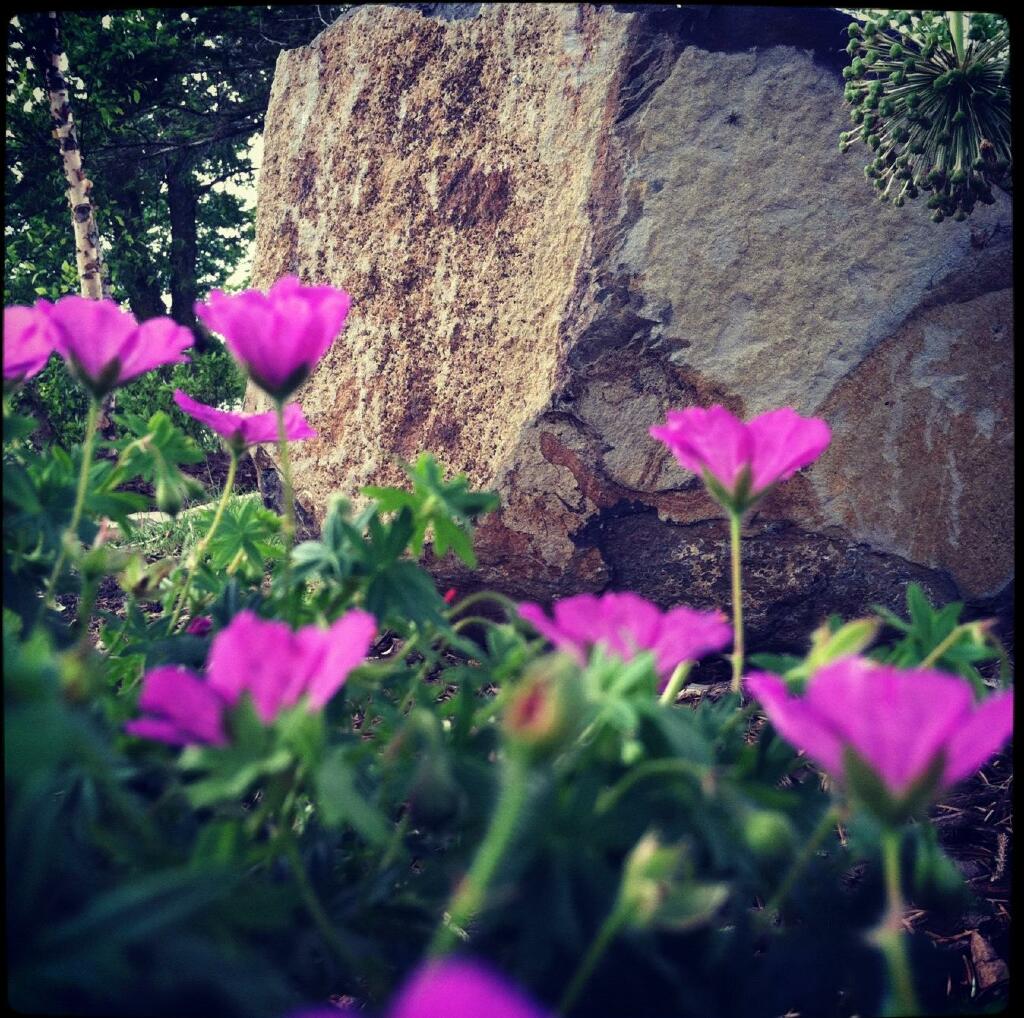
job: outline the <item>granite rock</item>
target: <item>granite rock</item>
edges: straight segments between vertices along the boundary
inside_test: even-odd
[[[671,407],[720,402],[746,417],[783,404],[830,420],[836,439],[820,461],[769,496],[751,522],[749,624],[754,642],[791,642],[831,610],[851,617],[877,602],[897,605],[907,580],[918,579],[940,600],[960,596],[981,604],[1012,588],[1012,306],[1009,202],[1005,198],[963,223],[932,224],[920,205],[898,210],[874,202],[857,154],[840,155],[835,140],[846,124],[840,74],[846,17],[832,10],[673,9],[673,5],[422,4],[357,7],[303,48],[280,55],[271,96],[258,189],[255,285],[267,286],[285,273],[346,288],[355,299],[349,325],[298,397],[319,436],[294,448],[297,493],[319,520],[333,490],[352,496],[365,484],[402,484],[401,462],[430,449],[448,469],[500,493],[503,507],[478,530],[479,573],[470,576],[449,560],[435,566],[442,581],[543,599],[583,590],[631,587],[663,603],[727,604],[721,512],[646,430]],[[249,391],[247,410],[267,407],[259,392]]]

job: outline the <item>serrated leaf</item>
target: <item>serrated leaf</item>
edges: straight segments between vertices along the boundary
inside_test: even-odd
[[[347,822],[372,845],[381,846],[387,841],[390,831],[390,826],[384,816],[356,790],[354,774],[344,757],[344,747],[336,747],[327,757],[316,773],[317,804],[322,822],[329,827],[336,827]]]

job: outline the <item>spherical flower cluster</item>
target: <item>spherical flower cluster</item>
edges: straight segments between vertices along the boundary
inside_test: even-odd
[[[949,216],[959,222],[971,214],[977,203],[993,204],[992,185],[1006,185],[1010,172],[1009,42],[1006,21],[994,15],[949,13],[918,11],[895,11],[850,24],[847,50],[854,59],[844,73],[854,129],[840,134],[839,148],[844,152],[859,139],[874,153],[864,172],[874,182],[880,199],[900,206],[930,190],[927,204],[936,223]],[[971,18],[966,41],[962,37],[963,17]]]

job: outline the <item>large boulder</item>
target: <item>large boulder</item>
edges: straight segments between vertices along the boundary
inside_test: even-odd
[[[286,274],[343,287],[355,298],[350,323],[299,397],[320,436],[294,448],[298,496],[319,519],[333,490],[353,496],[363,484],[403,484],[400,462],[427,450],[478,486],[498,489],[503,505],[478,531],[481,570],[472,578],[448,560],[436,567],[446,582],[489,585],[533,599],[627,586],[665,603],[728,604],[724,525],[702,487],[646,431],[668,408],[720,402],[747,417],[784,404],[829,420],[833,445],[811,468],[773,493],[749,522],[750,632],[754,645],[770,634],[791,643],[830,610],[852,615],[877,602],[900,606],[907,579],[917,579],[939,600],[960,596],[981,606],[1009,590],[1012,577],[1012,313],[1009,203],[1004,199],[962,223],[932,224],[920,204],[899,210],[873,202],[860,155],[839,153],[836,141],[847,120],[841,75],[847,18],[833,10],[508,4],[359,6],[305,47],[280,55],[268,111],[258,192],[256,286]],[[259,393],[249,391],[248,409],[264,409]]]

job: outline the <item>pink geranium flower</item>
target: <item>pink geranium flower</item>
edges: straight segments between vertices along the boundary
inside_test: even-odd
[[[223,724],[224,703],[222,697],[196,674],[185,668],[171,665],[154,668],[145,675],[139,702],[140,709],[152,716],[126,722],[125,730],[133,735],[177,745],[196,743],[223,746],[227,741]]]
[[[20,383],[39,373],[45,366],[54,349],[53,329],[45,312],[39,305],[51,306],[46,301],[38,301],[36,307],[14,306],[4,308],[3,331],[3,374],[5,381]]]
[[[553,603],[553,618],[549,617],[539,605],[527,602],[518,606],[519,614],[557,647],[567,652],[583,665],[591,647],[600,643],[609,651],[628,661],[639,651],[652,651],[663,686],[679,663],[695,660],[728,645],[732,637],[731,630],[721,612],[700,612],[685,606],[679,606],[663,613],[653,604],[635,593],[605,593],[599,597],[588,594],[578,595]]]
[[[190,330],[165,317],[150,319],[140,325],[131,313],[123,310],[112,300],[94,300],[76,296],[67,296],[44,309],[54,329],[54,346],[81,381],[97,398],[143,373],[166,364],[188,363],[183,351],[193,345],[193,336]]]
[[[185,630],[189,635],[204,636],[212,629],[212,619],[208,616],[195,616],[189,623]]]
[[[292,707],[304,696],[309,710],[322,709],[345,681],[349,673],[367,655],[376,627],[374,616],[354,608],[326,629],[309,625],[295,632],[284,622],[260,619],[250,611],[239,612],[213,639],[206,667],[207,681],[186,669],[174,667],[155,668],[144,676],[140,707],[157,718],[130,722],[127,729],[135,734],[168,742],[220,744],[225,741],[219,719],[226,708],[236,705],[244,692],[250,695],[258,716],[265,726],[273,723],[282,710]]]
[[[413,973],[385,1013],[387,1018],[546,1018],[546,1013],[515,987],[488,968],[469,960],[447,959],[425,964]],[[319,1007],[293,1014],[290,1018],[338,1018],[342,1016],[354,1016],[358,1013],[347,1008]]]
[[[276,413],[272,411],[259,414],[240,414],[223,411],[194,400],[178,388],[174,393],[174,400],[183,411],[213,430],[239,452],[251,445],[278,441],[278,429]],[[285,438],[294,441],[315,437],[317,433],[306,422],[301,407],[296,403],[289,403],[284,409]]]
[[[303,286],[295,276],[279,279],[266,294],[253,290],[229,296],[218,290],[212,291],[205,304],[196,304],[196,314],[211,330],[222,335],[232,353],[247,369],[253,381],[278,401],[283,401],[310,373],[343,328],[352,299],[345,291],[326,286]]]
[[[1012,695],[1008,692],[997,693],[976,706],[970,685],[961,678],[940,671],[901,669],[850,656],[817,670],[803,697],[791,696],[782,678],[762,672],[746,678],[747,690],[760,701],[768,718],[781,735],[837,778],[846,780],[847,751],[852,750],[877,776],[891,796],[899,796],[925,776],[943,755],[936,792],[972,775],[1007,740],[1012,731]]]
[[[745,424],[720,404],[709,408],[693,407],[668,412],[665,424],[651,427],[650,434],[666,444],[682,466],[702,476],[715,498],[728,508],[741,512],[750,506],[772,485],[791,476],[799,469],[813,462],[828,446],[831,436],[829,426],[820,418],[804,418],[788,407],[766,412]]]

